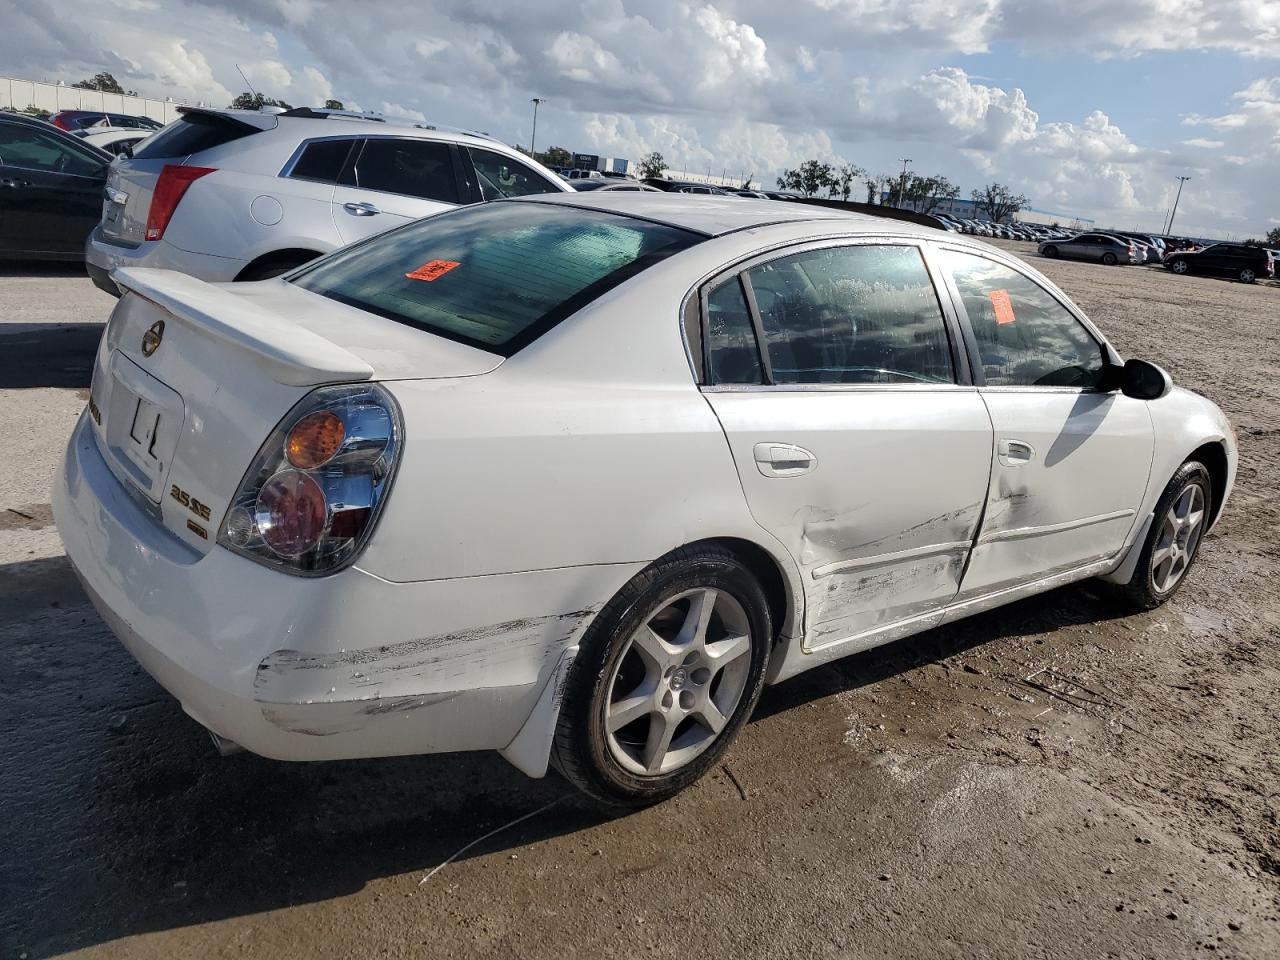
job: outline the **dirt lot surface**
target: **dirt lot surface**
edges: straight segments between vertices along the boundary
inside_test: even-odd
[[[1097,584],[1069,587],[838,663],[770,689],[719,773],[665,806],[618,818],[599,813],[555,777],[534,783],[489,754],[290,766],[247,756],[217,760],[201,730],[128,657],[84,599],[48,525],[48,476],[81,405],[93,335],[74,325],[104,317],[111,302],[72,276],[0,276],[0,309],[16,333],[0,328],[0,436],[20,478],[0,485],[0,812],[0,957],[183,957],[1135,957],[1280,957],[1280,504],[1280,286],[1173,277],[1160,271],[1039,260],[1026,244],[1006,244],[1057,280],[1128,355],[1151,358],[1223,406],[1238,428],[1242,457],[1237,490],[1184,590],[1165,609],[1125,617]],[[31,323],[13,315],[32,296],[44,303]]]

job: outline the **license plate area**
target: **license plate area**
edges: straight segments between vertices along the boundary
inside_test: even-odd
[[[111,390],[102,428],[110,458],[118,473],[154,503],[159,503],[164,483],[179,441],[185,417],[185,408],[181,396],[117,351],[113,353],[110,365]]]

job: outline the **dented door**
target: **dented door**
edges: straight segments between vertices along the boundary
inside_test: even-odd
[[[709,392],[707,396],[726,430],[753,518],[787,546],[802,570],[806,596],[806,649],[837,642],[944,605],[956,595],[986,494],[992,445],[991,425],[979,394],[972,387],[867,387],[789,392]],[[792,461],[780,460],[780,470],[759,461],[757,447],[795,446],[813,455],[812,469],[790,474]]]

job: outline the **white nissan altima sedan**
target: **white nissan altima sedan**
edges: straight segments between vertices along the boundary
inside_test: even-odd
[[[763,684],[912,633],[1085,577],[1105,577],[1138,609],[1160,605],[1180,587],[1232,487],[1238,454],[1222,411],[1145,361],[1123,360],[1064,293],[1020,260],[957,235],[795,203],[591,192],[489,203],[421,220],[259,284],[213,285],[165,270],[118,270],[123,291],[97,354],[91,397],[72,437],[53,495],[57,525],[88,595],[130,652],[221,745],[288,761],[493,749],[534,778],[553,764],[573,783],[606,802],[641,804],[669,797],[711,768],[749,717]]]

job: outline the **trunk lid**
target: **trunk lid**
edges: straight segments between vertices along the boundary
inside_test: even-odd
[[[98,445],[115,476],[166,529],[201,553],[212,548],[225,512],[262,443],[288,411],[317,385],[399,377],[430,378],[480,375],[498,366],[499,357],[367,314],[275,279],[256,284],[214,285],[167,270],[133,269],[117,270],[113,277],[123,292],[98,350],[89,406]]]
[[[131,159],[115,161],[111,166],[106,185],[101,223],[104,236],[109,240],[122,245],[137,246],[143,241],[153,193],[161,171],[168,161],[161,159]]]

